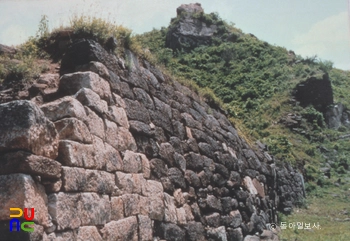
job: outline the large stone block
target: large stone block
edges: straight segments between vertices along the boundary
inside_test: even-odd
[[[124,99],[125,104],[126,106],[125,110],[129,120],[135,120],[143,122],[147,124],[151,123],[150,122],[150,119],[149,112],[145,107],[138,102],[137,101],[133,101],[128,99]]]
[[[105,139],[105,129],[103,120],[93,111],[89,108],[84,106],[86,114],[86,119],[85,117],[84,122],[88,127],[90,131],[90,133],[96,136],[97,136],[103,140]]]
[[[61,164],[54,160],[41,156],[37,156],[30,153],[22,151],[14,152],[7,153],[3,155],[0,155],[0,175],[15,173],[23,173],[33,175],[38,175],[42,177],[49,178],[59,178],[61,175]]]
[[[54,123],[56,128],[59,135],[59,139],[62,140],[70,140],[80,142],[87,144],[91,144],[92,142],[92,138],[89,130],[87,126],[81,121],[75,118],[65,118]]]
[[[106,129],[106,142],[112,146],[113,147],[117,149],[118,149],[120,140],[119,141],[118,130],[117,124],[106,119],[105,118],[104,122]]]
[[[176,208],[175,204],[174,199],[173,197],[166,193],[164,193],[164,200],[165,208],[164,221],[167,222],[173,223],[177,223],[177,217]]]
[[[111,197],[111,220],[112,220],[116,221],[121,219],[124,218],[124,208],[123,199],[120,197]]]
[[[247,176],[245,178],[244,176],[243,183],[243,184],[250,193],[254,195],[258,194],[258,192],[251,178]]]
[[[102,171],[92,170],[86,170],[82,168],[62,167],[62,179],[63,183],[62,187],[65,192],[76,192],[80,191],[89,192],[94,192],[102,194],[112,194],[115,188],[115,184],[114,175],[110,173]]]
[[[123,127],[118,127],[117,138],[118,141],[117,148],[118,151],[124,151],[128,150],[135,151],[137,150],[137,146],[134,138],[128,129],[127,129]]]
[[[103,154],[103,159],[98,158],[98,156],[95,156],[96,162],[98,163],[105,162],[106,167],[106,171],[111,172],[117,171],[119,170],[123,170],[123,162],[121,157],[118,151],[111,146],[107,143],[105,143],[105,149],[102,149],[104,156]]]
[[[146,181],[143,176],[142,174],[133,174],[120,172],[116,172],[115,177],[116,177],[116,181],[115,182],[118,188],[125,194],[129,193],[134,193],[141,194],[146,185]]]
[[[144,196],[148,197],[149,203],[149,215],[151,219],[162,221],[164,217],[165,208],[164,205],[164,198],[163,187],[161,183],[157,181],[149,180],[148,180],[142,193]]]
[[[83,226],[78,229],[77,240],[80,241],[102,241],[102,239],[96,227],[94,226]]]
[[[87,145],[81,144],[77,142],[65,140],[59,142],[59,154],[57,158],[58,161],[67,166],[78,167],[92,168],[96,168],[95,158],[94,157],[95,153],[94,152],[93,145]]]
[[[53,221],[57,224],[57,230],[71,229],[75,229],[81,226],[97,225],[101,225],[105,224],[110,221],[111,213],[111,206],[109,201],[109,197],[106,195],[101,196],[95,193],[61,193],[57,193],[49,195],[49,212],[51,216]]]
[[[161,223],[159,230],[161,234],[161,235],[165,240],[174,241],[181,241],[185,240],[185,232],[180,227],[175,224],[171,223]]]
[[[57,226],[57,230],[63,230],[68,228],[71,229],[75,229],[81,226],[80,213],[78,208],[80,200],[80,193],[67,193],[59,192],[61,193],[56,193],[48,195],[48,210],[51,217],[53,221]]]
[[[95,193],[81,193],[81,206],[79,206],[79,214],[81,221],[81,225],[100,225],[105,224],[111,220],[111,206],[109,201],[109,197],[106,195],[102,195],[102,196]]]
[[[142,164],[141,157],[139,154],[132,151],[126,150],[123,160],[123,169],[125,172],[132,173],[136,173],[141,172],[142,168]]]
[[[152,221],[151,220],[148,216],[142,215],[138,215],[137,218],[138,218],[139,228],[139,241],[152,241],[153,239]]]
[[[35,212],[34,221],[41,225],[46,227],[49,225],[47,203],[47,197],[43,186],[37,183],[35,183],[31,176],[23,174],[12,174],[0,176],[0,220],[10,220],[9,216],[10,208],[18,207],[24,210],[24,208],[34,208]]]
[[[47,119],[42,111],[34,103],[27,101],[13,101],[11,102],[0,105],[0,152],[16,150],[24,150],[39,155],[54,159],[57,157],[58,141],[58,135],[53,123]]]
[[[61,98],[52,102],[50,102],[41,106],[41,110],[44,112],[46,117],[52,121],[56,121],[65,118],[70,117],[74,117],[83,120],[86,118],[86,114],[83,106],[79,101],[74,98],[70,96],[66,96],[66,97]]]
[[[84,72],[85,71],[91,71],[97,74],[102,78],[106,79],[107,81],[110,77],[110,75],[108,70],[106,66],[103,64],[99,62],[95,61],[90,61],[89,63],[82,65],[76,66],[75,70],[78,71]]]
[[[78,72],[70,74],[66,74],[61,77],[59,85],[59,92],[69,95],[73,95],[83,88],[88,88],[92,90],[100,96],[100,97],[110,103],[111,97],[111,92],[109,83],[105,80],[99,77],[98,74],[89,71],[87,72]]]
[[[135,216],[131,217],[130,217],[116,221],[112,221],[106,224],[102,230],[101,228],[101,232],[103,235],[103,239],[109,241],[121,240],[134,241],[138,241],[138,226],[137,219]]]
[[[108,106],[106,101],[100,99],[99,95],[90,89],[85,88],[81,88],[75,95],[75,98],[80,101],[83,105],[88,107],[97,113],[101,115],[108,112]]]
[[[124,109],[124,108],[114,106],[110,106],[108,110],[108,117],[109,117],[111,121],[113,121],[118,124],[118,125],[123,127],[127,129],[129,129],[129,125],[126,113]]]
[[[139,195],[137,194],[124,194],[124,195],[120,197],[122,198],[124,206],[124,213],[126,217],[139,214],[140,212]]]
[[[186,213],[184,208],[182,206],[181,208],[177,208],[176,211],[177,218],[179,226],[180,225],[185,225],[187,222],[186,217]]]

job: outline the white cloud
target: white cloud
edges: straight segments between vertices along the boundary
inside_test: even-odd
[[[336,67],[344,68],[346,60],[348,63],[346,69],[350,69],[350,38],[348,17],[348,13],[345,11],[336,15],[330,16],[323,20],[318,22],[311,27],[308,32],[300,34],[296,36],[292,39],[292,44],[294,45],[294,49],[297,54],[301,54],[303,56],[311,56],[316,55],[321,58],[325,60],[330,60],[334,62]]]

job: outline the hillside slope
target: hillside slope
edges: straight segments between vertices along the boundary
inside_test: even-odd
[[[261,41],[252,34],[245,34],[239,29],[226,23],[215,14],[205,14],[200,6],[195,13],[189,10],[184,14],[184,10],[194,5],[184,5],[179,7],[177,17],[172,19],[169,27],[143,34],[135,37],[142,46],[150,50],[158,61],[163,64],[175,76],[190,80],[201,87],[213,90],[215,94],[221,100],[211,103],[224,107],[231,119],[252,143],[257,140],[267,144],[270,152],[280,159],[298,166],[309,181],[318,181],[319,173],[314,173],[306,167],[311,164],[311,169],[319,169],[319,165],[331,165],[335,171],[335,175],[344,173],[343,168],[349,171],[349,160],[345,157],[349,148],[348,143],[337,140],[346,138],[349,128],[348,110],[349,100],[348,86],[350,76],[349,72],[333,69],[331,61],[320,61],[315,57],[303,58],[297,55],[293,51]],[[331,153],[341,145],[342,152],[337,155]],[[213,30],[200,35],[204,26]],[[330,157],[334,163],[326,163]],[[209,104],[213,98],[208,94]]]
[[[133,52],[127,46],[110,37],[103,41],[85,32],[76,32],[70,30],[61,30],[45,38],[28,42],[60,60],[59,69],[40,74],[38,78],[28,75],[24,76],[12,75],[9,69],[4,82],[0,108],[0,240],[110,240],[141,241],[166,240],[170,241],[201,240],[277,240],[276,229],[270,229],[278,220],[279,212],[290,213],[293,207],[303,201],[304,193],[302,175],[291,166],[277,161],[268,154],[263,145],[256,151],[240,136],[223,111],[204,103],[203,98]],[[35,208],[33,232],[11,232],[12,224],[7,212],[12,205],[21,208]],[[16,55],[9,54],[8,59],[15,62]],[[21,95],[14,89],[15,85],[20,89]],[[48,44],[42,47],[44,39]],[[67,41],[67,31],[71,36]],[[118,54],[118,47],[123,52]]]

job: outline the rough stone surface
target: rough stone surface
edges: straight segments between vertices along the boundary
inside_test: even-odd
[[[94,226],[83,226],[78,229],[77,240],[82,241],[87,240],[102,241],[102,238],[99,233],[96,227]]]
[[[277,212],[290,212],[296,202],[301,200],[305,194],[302,175],[289,164],[281,164],[267,153],[266,145],[260,144],[254,150],[240,137],[223,112],[203,102],[202,98],[126,48],[125,53],[127,61],[113,54],[111,45],[106,43],[106,49],[92,40],[83,39],[77,40],[75,35],[68,31],[59,32],[56,40],[62,48],[58,51],[67,51],[61,62],[59,91],[44,94],[37,85],[31,92],[31,99],[42,106],[40,110],[33,102],[23,101],[12,102],[0,106],[0,218],[0,238],[8,236],[3,230],[8,230],[8,209],[14,199],[17,206],[34,206],[37,220],[35,234],[18,236],[19,240],[183,240],[197,241],[238,240],[260,234],[260,239],[276,239],[266,229],[268,223],[277,223]],[[201,14],[203,10],[198,3],[179,7],[179,25],[169,31],[169,36],[179,30],[185,35],[171,36],[176,41],[182,38],[183,43],[198,45],[210,40],[215,34],[215,26],[204,25],[199,18],[192,22],[193,14]],[[57,73],[55,78],[41,79],[39,85],[58,86]],[[343,110],[340,122],[346,123],[347,110]]]
[[[59,85],[59,91],[68,95],[73,95],[77,93],[80,89],[84,88],[88,88],[98,94],[101,98],[105,100],[109,103],[112,99],[111,96],[111,92],[109,83],[105,80],[99,77],[98,74],[91,72],[77,72],[70,74],[66,74],[61,77]]]
[[[75,118],[66,118],[55,122],[55,127],[59,135],[59,139],[64,140],[70,140],[79,142],[87,144],[91,144],[92,142],[92,138],[89,130],[87,126],[81,121]]]
[[[66,96],[64,97],[59,99],[52,102],[50,102],[41,106],[41,109],[44,113],[46,117],[52,121],[56,121],[64,118],[73,117],[77,118],[81,120],[85,120],[86,116],[86,114],[83,106],[79,101],[74,98],[70,96]]]
[[[57,160],[63,164],[63,165],[75,167],[96,168],[96,162],[95,164],[93,145],[84,145],[77,142],[65,140],[59,142],[59,154],[57,158]]]
[[[166,47],[174,49],[192,49],[200,45],[204,44],[208,45],[211,41],[211,37],[213,37],[217,29],[216,25],[207,26],[207,24],[203,22],[198,19],[192,17],[193,14],[198,14],[202,12],[201,4],[197,3],[193,4],[184,4],[180,6],[177,10],[177,14],[180,19],[179,23],[173,26],[169,31],[166,37]]]
[[[134,216],[116,221],[112,221],[106,224],[102,230],[100,231],[103,235],[104,240],[112,241],[119,240],[123,240],[138,241],[138,229],[137,218]]]
[[[57,155],[58,143],[58,134],[52,122],[45,118],[42,112],[34,103],[27,101],[13,101],[11,102],[0,105],[0,152],[18,150],[23,150],[31,152],[37,155],[40,155],[54,159]]]
[[[108,106],[106,101],[100,99],[100,96],[90,89],[86,88],[82,88],[75,94],[75,98],[80,101],[83,105],[88,107],[97,113],[101,115],[107,113],[108,110]]]
[[[34,221],[41,225],[45,226],[45,227],[49,225],[47,204],[48,200],[43,186],[33,180],[31,176],[23,174],[12,174],[8,175],[0,175],[0,221],[5,220],[9,220],[9,214],[10,208],[18,207],[24,210],[24,208],[34,208],[35,210]]]
[[[19,151],[17,152],[11,152],[6,154],[0,155],[0,175],[4,175],[14,173],[23,173],[33,175],[38,175],[45,178],[59,178],[61,175],[61,164],[54,160],[41,156],[37,156],[32,154],[28,152]]]

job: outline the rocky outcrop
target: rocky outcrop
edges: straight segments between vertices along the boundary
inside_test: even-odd
[[[208,45],[212,42],[212,38],[217,32],[218,26],[215,24],[207,23],[199,17],[203,16],[204,11],[199,3],[194,4],[184,4],[177,8],[177,15],[176,22],[171,25],[168,31],[166,38],[166,47],[170,48],[174,50],[179,49],[189,50],[199,46],[200,45]]]
[[[0,44],[0,55],[11,55],[16,54],[17,50],[13,47],[8,46]]]
[[[93,240],[241,240],[245,238],[267,240],[277,239],[277,235],[267,229],[270,223],[277,223],[277,212],[290,212],[294,203],[303,198],[302,178],[298,172],[288,165],[279,164],[264,150],[259,149],[255,151],[242,139],[224,114],[206,104],[193,91],[167,76],[144,60],[140,60],[130,51],[125,51],[130,63],[127,69],[122,59],[112,56],[97,43],[90,40],[81,40],[74,44],[62,61],[62,73],[56,98],[42,104],[29,101],[14,101],[0,105],[0,198],[0,218],[1,240],[13,237],[8,228],[8,213],[10,206],[35,208],[35,232],[22,234],[20,240],[81,240],[89,238]],[[72,52],[79,56],[94,56],[83,61],[72,58]],[[110,57],[106,63],[105,55]]]
[[[350,113],[349,110],[346,109],[342,103],[338,103],[335,105],[331,105],[333,106],[328,107],[324,115],[325,116],[325,120],[327,124],[328,127],[333,129],[337,129],[341,126],[343,125],[348,127],[350,126],[350,122],[349,117]]]
[[[322,76],[314,76],[309,78],[305,81],[298,84],[294,91],[294,95],[296,99],[300,102],[301,106],[305,106],[312,105],[319,111],[325,114],[326,109],[329,105],[333,104],[333,92],[328,74],[322,74]]]

